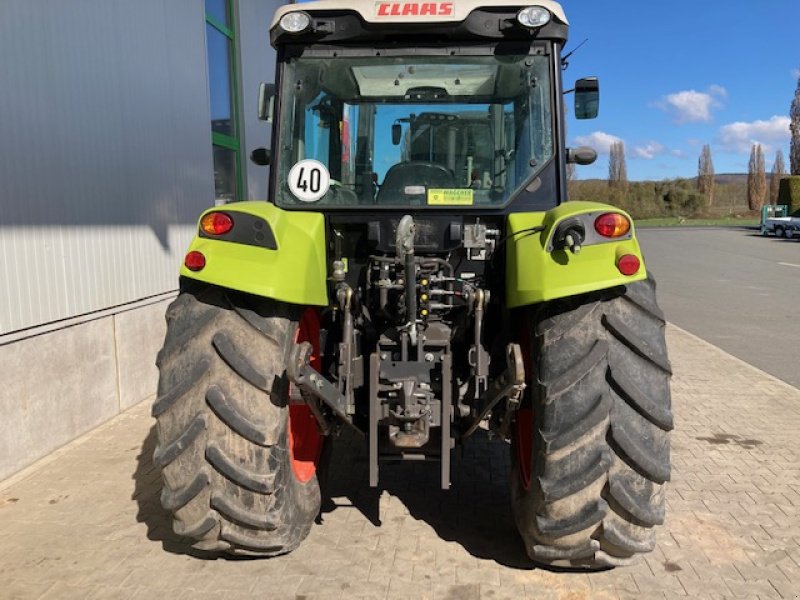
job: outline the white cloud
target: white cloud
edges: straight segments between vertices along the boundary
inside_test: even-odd
[[[728,91],[722,86],[714,84],[709,87],[708,92],[711,96],[722,98],[728,98]]]
[[[575,140],[576,144],[582,146],[588,146],[593,148],[600,154],[609,154],[612,144],[619,142],[623,142],[622,138],[600,131],[596,131],[589,135],[576,137]]]
[[[768,120],[758,120],[751,122],[736,122],[720,127],[720,137],[723,147],[727,150],[740,153],[749,154],[754,143],[762,144],[766,153],[772,150],[778,145],[786,143],[790,140],[790,118],[783,116],[774,116]]]
[[[682,150],[678,149],[672,149],[670,152],[671,155],[678,158],[683,158],[687,155]]]
[[[667,95],[656,105],[660,108],[671,115],[677,124],[701,122],[710,122],[712,118],[712,111],[723,106],[721,99],[727,98],[728,93],[724,87],[717,85],[711,85],[707,92],[699,92],[695,90],[686,90]]]
[[[651,141],[646,144],[647,145],[635,147],[633,151],[634,156],[640,158],[647,160],[652,160],[655,156],[664,152],[666,148],[661,144],[655,141]]]
[[[800,68],[796,68],[792,70],[792,78],[795,79],[800,79]]]

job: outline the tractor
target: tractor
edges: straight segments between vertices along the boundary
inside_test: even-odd
[[[269,33],[277,55],[276,81],[259,86],[259,117],[272,124],[271,145],[252,152],[252,161],[269,167],[269,199],[216,206],[203,213],[180,272],[180,293],[167,310],[167,337],[157,359],[160,376],[153,412],[159,433],[153,461],[163,478],[162,504],[173,516],[174,531],[209,553],[268,557],[290,552],[306,538],[318,515],[333,442],[348,428],[364,440],[370,487],[380,487],[382,467],[406,460],[429,465],[444,491],[450,487],[452,452],[477,432],[509,447],[512,513],[530,559],[545,566],[590,570],[628,564],[655,547],[655,530],[665,519],[665,484],[670,478],[669,433],[673,426],[664,320],[628,214],[610,205],[568,200],[568,167],[597,159],[593,149],[566,147],[566,98],[572,98],[577,119],[598,116],[599,80],[589,76],[565,90],[567,19],[561,5],[549,0],[472,0],[419,2],[410,0],[320,0],[279,7]]]

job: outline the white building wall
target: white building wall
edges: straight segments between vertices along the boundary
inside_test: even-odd
[[[157,380],[155,359],[165,335],[164,313],[178,286],[178,269],[201,211],[215,203],[203,0],[3,0],[0,21],[0,370],[5,378],[0,390],[0,481],[139,402],[154,398]],[[274,53],[269,46],[268,27],[277,1],[241,0],[237,4],[243,139],[243,163],[250,199],[265,199],[268,169],[249,164],[246,159],[253,148],[269,144],[269,127],[255,119],[258,82],[274,78]]]
[[[0,262],[0,335],[134,301],[177,288],[176,272],[200,211],[213,204],[213,176],[205,44],[204,3],[200,0],[69,0],[4,0],[0,26]]]

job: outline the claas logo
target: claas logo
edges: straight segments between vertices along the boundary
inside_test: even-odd
[[[404,16],[452,16],[454,13],[454,4],[451,2],[379,2],[375,4],[377,17]]]

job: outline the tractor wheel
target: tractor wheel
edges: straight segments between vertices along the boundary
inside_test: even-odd
[[[208,286],[182,292],[167,310],[167,335],[157,360],[160,373],[158,395],[152,411],[157,420],[158,441],[153,460],[163,477],[162,506],[172,513],[174,532],[191,540],[196,549],[234,554],[270,556],[286,553],[296,548],[309,532],[320,507],[320,489],[315,471],[324,442],[307,407],[290,405],[285,363],[291,343],[305,339],[318,346],[319,328],[315,311],[302,312],[298,307]]]
[[[776,237],[782,238],[786,236],[786,231],[783,226],[776,226],[775,229],[775,233]]]
[[[665,320],[655,301],[655,282],[649,279],[619,289],[547,303],[530,317],[528,342],[535,379],[529,385],[530,395],[517,415],[512,448],[512,502],[515,519],[530,557],[536,562],[557,567],[595,569],[627,564],[655,547],[655,527],[663,523],[665,510],[664,486],[670,477],[669,431],[673,428],[669,382],[671,375],[664,334]]]

